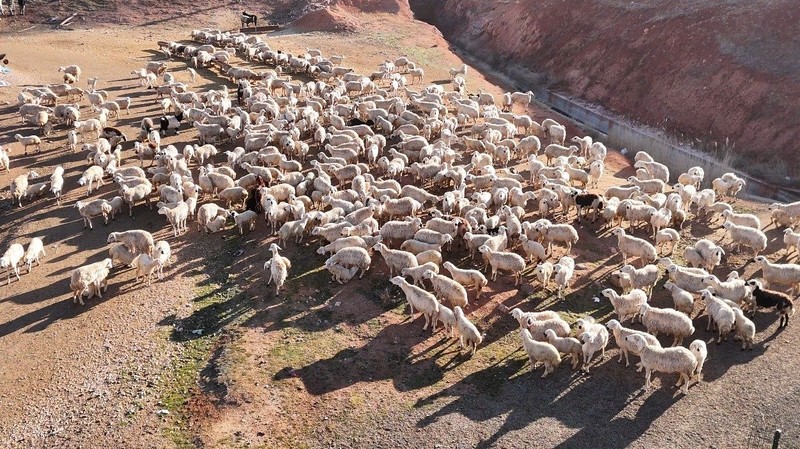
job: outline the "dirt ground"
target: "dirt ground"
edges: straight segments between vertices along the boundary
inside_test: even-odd
[[[537,286],[516,289],[511,278],[502,275],[477,298],[470,296],[469,316],[485,334],[484,342],[472,359],[460,353],[456,342],[423,330],[420,318],[410,321],[401,293],[389,284],[386,266],[377,254],[367,277],[343,286],[331,283],[314,241],[286,248],[293,265],[286,294],[276,298],[260,271],[271,239],[262,221],[255,232],[240,239],[232,229],[215,235],[187,234],[174,238],[164,219],[140,204],[132,217],[120,216],[106,227],[94,219],[94,230],[84,230],[73,203],[87,196],[76,181],[86,166],[84,154],[64,150],[64,129],[58,128],[38,154],[24,156],[12,136],[21,129],[15,103],[18,86],[58,81],[57,66],[75,62],[113,96],[133,96],[132,113],[113,122],[132,136],[142,117],[159,115],[153,96],[136,85],[129,72],[163,56],[154,52],[157,40],[186,39],[186,26],[147,23],[143,26],[77,28],[72,31],[4,34],[2,51],[19,56],[36,46],[37,58],[14,57],[8,80],[16,87],[0,88],[0,145],[11,149],[11,173],[0,173],[4,196],[12,178],[32,168],[47,178],[56,164],[65,166],[66,194],[60,207],[50,197],[13,208],[7,198],[0,202],[0,248],[43,236],[48,254],[42,265],[0,290],[0,447],[315,447],[389,448],[406,446],[451,448],[594,447],[766,447],[775,428],[784,430],[784,447],[800,447],[796,414],[798,354],[796,322],[779,332],[774,314],[758,313],[755,349],[742,352],[735,343],[710,344],[704,383],[691,387],[688,397],[673,397],[675,376],[655,375],[653,391],[643,392],[643,375],[616,363],[617,350],[612,346],[590,375],[575,374],[565,364],[546,380],[533,373],[521,348],[515,322],[503,311],[510,307],[559,310],[570,321],[587,312],[604,321],[612,316],[608,302],[594,303],[610,272],[622,263],[612,239],[599,223],[579,225],[580,243],[572,250],[577,262],[576,283],[562,302]],[[311,46],[329,54],[344,54],[348,64],[366,73],[383,61],[404,54],[426,69],[426,83],[447,80],[447,68],[461,64],[435,29],[400,15],[350,13],[361,29],[344,34],[286,30],[267,37],[271,46],[295,53]],[[146,287],[134,281],[130,268],[115,268],[107,294],[80,307],[68,299],[70,269],[105,257],[107,233],[134,227],[148,230],[171,243],[176,259],[164,279]],[[698,237],[720,238],[719,223],[688,222],[676,254]],[[601,188],[620,183],[633,171],[623,156],[612,152]],[[747,277],[757,274],[744,254],[732,254],[716,272],[721,278],[734,268]],[[469,78],[470,89],[502,90],[474,70]],[[214,18],[218,25],[236,26],[236,13],[232,8]],[[767,224],[763,205],[739,200],[736,209],[757,212]],[[652,303],[663,308],[672,303],[665,291],[657,286]],[[770,254],[782,247],[780,231],[769,227]],[[204,70],[200,91],[217,85],[222,79]],[[696,338],[712,341],[704,320],[695,320]],[[178,146],[195,141],[191,132],[164,139]],[[461,265],[475,264],[458,248],[447,257]],[[178,79],[185,79],[185,62],[168,62]],[[113,197],[117,189],[107,184],[90,197]],[[553,115],[548,111],[530,110],[535,121]],[[137,164],[128,142],[124,154],[130,163]],[[568,136],[580,132],[570,124]]]

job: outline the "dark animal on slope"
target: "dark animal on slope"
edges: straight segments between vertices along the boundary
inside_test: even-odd
[[[182,121],[184,117],[182,111],[178,111],[175,115],[165,116],[160,117],[160,131],[162,135],[166,136],[168,130],[173,129],[176,135],[178,134],[178,130]]]
[[[249,27],[250,24],[253,24],[254,27],[257,27],[257,23],[258,19],[256,15],[252,14],[249,14],[243,10],[241,18],[241,23],[242,27]]]

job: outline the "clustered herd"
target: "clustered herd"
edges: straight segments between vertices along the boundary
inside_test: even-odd
[[[68,127],[67,143],[73,152],[82,141],[89,165],[78,182],[91,193],[109,178],[120,187],[117,196],[74,203],[89,229],[92,217],[114,218],[126,204],[132,217],[135,205],[153,197],[176,237],[188,231],[187,220],[195,219],[198,232],[219,232],[232,220],[240,235],[253,230],[261,213],[276,238],[264,267],[278,294],[288,277],[292,262],[279,251],[310,236],[322,243],[316,253],[330,255],[323,265],[340,285],[366,274],[378,252],[387,265],[391,282],[402,289],[412,312],[420,311],[435,332],[439,323],[474,353],[484,338],[467,316],[471,289],[476,300],[489,281],[482,272],[491,268],[491,282],[504,272],[513,275],[516,286],[528,281],[548,290],[553,282],[558,300],[564,298],[574,280],[576,260],[569,254],[580,237],[570,221],[601,220],[613,231],[624,265],[611,276],[622,292],[609,288],[602,291],[618,315],[603,326],[587,315],[571,326],[555,311],[524,312],[516,307],[510,313],[519,323],[523,346],[534,365],[542,361],[547,376],[568,353],[574,369],[588,370],[594,354],[604,352],[611,334],[620,348],[620,360],[638,354],[649,386],[651,371],[679,374],[684,394],[692,380],[700,380],[708,349],[702,339],[680,346],[695,330],[692,319],[698,294],[708,320],[707,329],[716,328],[719,342],[733,332],[744,348],[752,346],[756,329],[749,316],[761,308],[775,308],[784,327],[793,311],[792,297],[767,286],[800,287],[800,264],[775,264],[762,254],[768,243],[758,216],[735,212],[730,203],[746,184],[732,172],[712,181],[711,188],[701,189],[705,174],[700,166],[680,175],[671,187],[669,169],[641,151],[635,155],[636,174],[624,184],[597,191],[608,149],[588,136],[567,139],[566,127],[549,118],[539,123],[512,110],[527,107],[534,97],[530,92],[505,93],[498,101],[490,93],[466,94],[467,66],[451,69],[452,91],[437,83],[413,89],[411,85],[424,79],[424,71],[405,57],[385,62],[367,77],[343,65],[344,56],[325,57],[313,48],[295,56],[272,48],[259,37],[195,29],[192,44],[168,42],[161,49],[167,57],[187,61],[188,83],[177,82],[165,63],[154,62],[133,72],[161,105],[164,115],[157,120],[144,118],[134,149],[140,165],[124,165],[122,146],[128,138],[107,122],[131,107],[131,97],[109,100],[108,93],[96,89],[98,78],[90,78],[86,92],[74,86],[82,74],[78,66],[60,67],[65,83],[25,89],[19,94],[20,116],[47,135],[59,124]],[[170,245],[141,229],[109,234],[109,258],[74,269],[70,282],[74,301],[101,294],[116,263],[131,265],[147,284],[171,259]],[[673,253],[686,219],[715,223],[719,216],[734,245],[751,249],[764,279],[744,280],[733,270],[724,281],[709,273],[721,263],[725,250],[706,238],[685,249],[686,267],[658,255]],[[60,205],[64,170],[58,166],[48,181],[32,182],[40,176],[33,171],[16,177],[11,184],[12,200],[20,205],[51,190]],[[797,251],[800,235],[792,230],[800,217],[800,203],[771,205],[773,226],[784,226],[786,249]],[[18,275],[21,260],[30,267],[44,252],[42,240],[34,238],[27,252],[15,242],[0,260],[0,266]],[[204,92],[191,91],[198,69],[219,66],[237,87],[235,101],[226,86]],[[648,300],[665,269],[675,308],[652,307]],[[198,145],[161,146],[161,138],[190,124],[198,132]],[[459,246],[472,258],[479,256],[481,271],[443,259]],[[39,136],[15,136],[24,150],[42,145]],[[230,144],[225,163],[213,164],[219,145]],[[99,116],[81,121],[83,98]],[[235,54],[252,63],[250,67],[229,66]],[[658,334],[673,336],[672,347],[661,347]],[[9,170],[8,152],[0,148],[0,164]],[[528,177],[521,176],[514,166],[526,162]],[[638,319],[646,331],[623,327]],[[555,256],[555,246],[566,247],[562,257]],[[640,259],[641,269],[628,263]],[[273,69],[255,70],[265,63]]]

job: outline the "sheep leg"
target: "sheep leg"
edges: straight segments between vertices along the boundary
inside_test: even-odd
[[[651,378],[652,370],[649,368],[645,368],[645,390],[649,390],[651,386]]]

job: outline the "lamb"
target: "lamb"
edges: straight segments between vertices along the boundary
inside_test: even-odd
[[[742,213],[735,213],[731,210],[723,210],[721,214],[725,221],[741,226],[749,227],[757,229],[761,229],[761,224],[760,219],[756,216],[752,214]]]
[[[5,169],[8,174],[10,171],[10,160],[7,151],[1,147],[0,148],[0,170]]]
[[[659,266],[650,264],[645,266],[641,269],[637,269],[631,265],[624,265],[619,271],[630,276],[631,284],[632,288],[636,289],[640,289],[646,292],[648,300],[652,295],[653,288],[660,278]]]
[[[639,289],[632,289],[629,293],[622,295],[617,294],[613,289],[608,288],[602,291],[602,295],[610,300],[618,316],[620,322],[623,323],[629,318],[633,321],[639,312],[642,305],[647,303],[648,298],[646,293]]]
[[[523,346],[530,360],[533,369],[535,369],[537,364],[541,361],[544,365],[544,371],[542,379],[552,372],[561,362],[561,358],[558,349],[550,343],[540,342],[533,339],[529,330],[524,328],[520,330]]]
[[[763,273],[764,285],[768,286],[772,284],[777,284],[787,286],[791,286],[791,294],[796,295],[800,285],[800,265],[791,263],[783,264],[778,264],[772,263],[764,256],[758,256],[753,261],[762,268]]]
[[[652,335],[645,332],[623,327],[620,322],[612,318],[606,325],[608,329],[610,329],[620,350],[620,355],[618,361],[620,364],[624,355],[627,368],[629,365],[628,352],[633,353],[635,355],[639,355],[638,349],[630,344],[625,338],[630,335],[639,335],[643,337],[648,345],[659,347],[661,346],[657,338]],[[640,371],[641,369],[641,363],[638,364]]]
[[[736,225],[729,221],[723,224],[723,226],[728,232],[733,242],[734,246],[737,250],[742,245],[755,250],[754,257],[757,257],[759,252],[764,251],[767,246],[767,237],[763,232],[757,229],[745,226]]]
[[[288,221],[282,225],[278,232],[280,242],[285,246],[290,238],[294,238],[295,243],[300,243],[305,233],[306,228],[311,217],[309,215],[305,215],[301,220]]]
[[[257,216],[258,214],[252,210],[248,210],[241,213],[232,212],[233,217],[235,225],[238,227],[240,235],[243,235],[245,227],[251,232],[254,230]]]
[[[19,265],[25,254],[24,248],[21,244],[15,243],[10,245],[3,255],[0,259],[0,269],[6,268],[7,274],[7,285],[10,285],[11,272],[13,271],[18,281],[20,281],[19,269]]]
[[[708,317],[707,331],[713,322],[716,326],[718,331],[717,345],[721,343],[723,336],[727,340],[727,335],[732,330],[735,323],[735,315],[731,306],[721,299],[717,297],[708,290],[701,291],[701,298],[705,306],[705,312]]]
[[[545,329],[544,334],[550,344],[557,349],[560,354],[569,354],[572,361],[572,370],[577,369],[578,366],[582,361],[583,350],[581,342],[577,339],[573,337],[559,337],[553,329]]]
[[[787,256],[791,253],[793,246],[796,253],[797,252],[800,253],[800,233],[795,232],[790,228],[784,229],[784,235],[783,240],[785,247]]]
[[[622,228],[616,228],[610,233],[618,237],[618,247],[623,256],[623,264],[627,264],[628,255],[641,258],[644,264],[654,262],[658,257],[655,247],[645,240],[635,237],[627,235]]]
[[[226,203],[226,208],[230,208],[232,204],[236,203],[244,205],[249,195],[246,189],[242,187],[235,186],[226,188],[218,193],[218,198]]]
[[[198,227],[197,230],[200,231],[207,228],[208,224],[214,219],[219,216],[222,216],[224,220],[229,215],[229,211],[226,210],[213,203],[206,204],[203,204],[199,209],[197,213],[196,219]]]
[[[671,293],[675,309],[691,317],[694,309],[694,295],[691,293],[684,290],[671,281],[666,281],[663,287]]]
[[[554,269],[554,265],[549,262],[544,262],[537,265],[533,272],[542,285],[542,288],[546,289],[552,276]]]
[[[653,230],[653,238],[656,239],[657,233],[663,228],[669,226],[672,221],[672,212],[666,208],[662,208],[657,211],[651,214],[649,222]]]
[[[531,240],[524,234],[520,235],[520,240],[523,251],[525,252],[530,262],[535,264],[541,261],[546,260],[546,251],[542,244],[535,240]]]
[[[479,332],[475,325],[466,318],[461,307],[456,305],[452,310],[456,320],[456,328],[460,336],[459,342],[461,348],[465,347],[469,348],[472,347],[471,355],[475,354],[478,345],[482,343],[483,337]]]
[[[358,267],[354,266],[350,267],[346,267],[335,263],[326,262],[325,267],[332,275],[332,279],[340,284],[344,284],[348,282],[354,278],[358,271]]]
[[[755,324],[751,320],[744,316],[744,312],[739,308],[732,308],[735,315],[735,333],[742,341],[742,351],[746,348],[752,349],[753,342],[756,331]]]
[[[391,283],[400,287],[403,291],[409,304],[410,312],[413,316],[415,308],[424,314],[425,320],[425,324],[422,330],[426,330],[430,323],[434,332],[436,329],[437,319],[440,306],[434,295],[420,288],[410,284],[402,276],[395,276],[390,279]]]
[[[640,306],[640,315],[641,321],[649,333],[656,336],[661,333],[674,336],[672,346],[680,345],[685,337],[691,336],[695,330],[691,319],[683,313],[671,308],[655,308],[645,303]]]
[[[455,281],[467,288],[476,287],[476,298],[479,296],[482,290],[488,283],[488,281],[480,271],[472,269],[462,269],[457,267],[451,262],[447,261],[441,266],[446,269],[447,269],[454,281]]]
[[[130,251],[124,244],[120,243],[116,243],[109,248],[109,257],[115,265],[119,261],[122,265],[129,266],[138,255],[134,252]]]
[[[24,148],[24,154],[27,154],[27,148],[30,146],[36,146],[38,152],[40,152],[41,146],[41,139],[37,136],[24,136],[20,134],[15,134],[14,137]]]
[[[188,206],[184,201],[180,201],[174,208],[163,207],[159,208],[158,213],[166,216],[173,229],[174,236],[177,237],[179,234],[188,230],[186,223],[188,218],[189,212]]]
[[[427,262],[414,267],[401,269],[401,276],[409,276],[413,279],[413,284],[418,286],[423,285],[424,276],[426,272],[430,271],[437,274],[439,273],[439,266],[432,262]]]
[[[662,246],[665,246],[668,242],[671,248],[667,254],[672,254],[674,250],[680,240],[680,234],[675,230],[671,228],[665,228],[656,232],[655,239],[655,244],[656,248],[660,250]]]
[[[630,335],[624,338],[630,346],[640,353],[641,363],[645,370],[645,389],[649,389],[651,384],[650,380],[652,371],[668,373],[678,373],[680,377],[676,386],[683,384],[682,392],[687,395],[689,383],[694,376],[696,370],[698,365],[698,360],[690,350],[683,347],[671,348],[662,348],[648,345],[644,337],[640,335]]]
[[[30,273],[32,269],[33,262],[36,262],[37,266],[40,265],[40,257],[46,256],[43,243],[41,239],[37,237],[34,237],[29,244],[28,248],[24,256],[23,261],[27,266],[27,272]]]
[[[84,229],[88,225],[90,229],[93,229],[91,218],[102,215],[104,220],[104,224],[108,225],[108,217],[112,211],[112,206],[106,199],[97,199],[87,203],[80,201],[75,202],[75,206],[84,220]]]
[[[92,288],[95,293],[101,298],[103,287],[107,287],[107,278],[109,270],[113,268],[113,262],[109,257],[102,261],[80,267],[72,271],[70,285],[73,295],[73,303],[79,303],[84,306],[83,295]]]
[[[78,181],[79,185],[83,186],[88,183],[88,195],[92,194],[92,186],[95,181],[97,184],[96,188],[99,189],[99,187],[103,185],[102,179],[104,175],[103,168],[99,166],[94,165],[83,172],[82,176]]]
[[[289,259],[279,254],[278,251],[282,249],[276,244],[272,243],[269,248],[273,256],[264,264],[264,270],[269,269],[270,275],[266,285],[268,285],[274,281],[276,286],[276,296],[278,296],[281,288],[285,283],[288,277],[288,270],[291,269],[291,263]]]
[[[431,270],[422,274],[422,278],[430,280],[438,299],[442,302],[446,302],[454,306],[467,307],[468,303],[467,291],[461,284],[456,281]]]
[[[740,304],[746,300],[750,293],[744,280],[740,279],[734,279],[723,282],[719,280],[716,276],[710,275],[712,276],[707,276],[702,279],[703,284],[713,288],[715,294],[723,298],[734,302]]]
[[[783,293],[771,290],[764,289],[761,282],[757,280],[751,280],[746,283],[751,292],[752,301],[751,308],[752,315],[757,311],[758,307],[767,308],[775,308],[780,317],[779,324],[779,328],[787,327],[789,319],[793,314],[793,301],[789,296]]]
[[[496,281],[498,270],[510,271],[515,277],[515,285],[520,285],[521,281],[521,274],[524,270],[526,266],[525,259],[515,253],[500,251],[495,251],[485,244],[478,249],[487,259],[488,263],[492,268],[492,280]]]
[[[150,286],[152,274],[163,268],[163,262],[157,258],[153,258],[147,254],[139,254],[133,261],[130,266],[136,269],[135,281],[138,281],[141,275],[142,282],[146,281],[146,285]]]
[[[405,251],[389,249],[385,244],[379,242],[373,246],[373,249],[379,251],[385,260],[390,271],[390,276],[393,276],[394,272],[401,273],[403,268],[411,268],[419,265],[418,264],[417,260],[413,254]]]
[[[109,243],[119,242],[124,244],[129,250],[134,251],[140,254],[144,254],[153,255],[154,246],[154,242],[152,234],[143,230],[130,230],[122,232],[113,232],[109,234],[107,241]]]
[[[697,382],[701,382],[703,378],[702,371],[705,361],[707,358],[707,348],[706,343],[702,340],[694,340],[689,346],[689,350],[693,353],[698,363],[696,368],[693,374]]]

